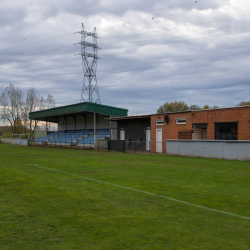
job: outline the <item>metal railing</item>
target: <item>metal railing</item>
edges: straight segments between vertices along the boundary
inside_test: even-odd
[[[77,140],[60,140],[50,139],[52,140],[36,139],[37,140],[30,139],[28,145],[31,146],[50,147],[59,148],[63,148],[82,149],[95,149],[95,143],[87,143],[83,141],[79,143],[78,142]]]
[[[109,140],[108,143],[107,147],[107,151],[116,151],[130,153],[135,153],[152,154],[150,153],[157,154],[165,154],[166,142],[158,141],[160,142],[152,141],[137,141],[113,140]]]
[[[73,140],[56,140],[52,139],[50,140],[39,139],[35,140],[29,140],[29,146],[51,147],[58,148],[84,149],[91,149],[99,151],[113,151],[130,153],[157,154],[165,154],[166,148],[166,142],[156,141],[135,141],[113,140],[97,140],[94,142],[88,142]]]
[[[15,139],[28,139],[28,140],[36,138],[32,135],[28,134],[12,134],[12,138]]]

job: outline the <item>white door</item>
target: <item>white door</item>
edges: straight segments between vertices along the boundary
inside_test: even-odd
[[[151,148],[151,144],[150,146],[151,142],[150,144],[151,140],[151,131],[150,130],[146,130],[146,150],[150,150]]]
[[[158,153],[162,153],[162,129],[156,129],[156,152]]]
[[[207,129],[202,129],[202,138],[203,140],[207,140]]]
[[[125,130],[120,130],[120,140],[125,140]]]

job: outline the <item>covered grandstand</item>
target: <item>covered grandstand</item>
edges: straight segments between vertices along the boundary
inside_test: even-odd
[[[94,147],[96,140],[105,140],[111,138],[116,139],[117,133],[117,123],[112,121],[105,120],[105,118],[111,118],[112,116],[121,117],[127,116],[128,110],[120,108],[87,102],[65,106],[44,110],[29,113],[29,119],[46,122],[46,131],[48,122],[56,123],[58,126],[58,130],[54,132],[50,133],[47,130],[47,135],[41,138],[36,138],[34,145],[49,145],[53,146],[64,145],[81,147]]]

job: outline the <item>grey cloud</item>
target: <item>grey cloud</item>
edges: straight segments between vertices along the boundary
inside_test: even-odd
[[[58,4],[54,1],[37,1],[35,6],[42,6],[36,9],[37,19],[26,21],[30,14],[31,9],[25,7],[18,10],[10,6],[6,9],[0,9],[0,13],[12,13],[8,15],[0,15],[0,35],[1,39],[0,48],[1,55],[0,64],[0,94],[11,82],[20,87],[25,91],[31,86],[36,88],[41,95],[51,94],[55,97],[57,105],[65,105],[80,102],[83,77],[81,58],[73,55],[80,52],[80,46],[72,45],[80,40],[80,35],[73,35],[74,31],[79,30],[82,22],[87,22],[86,29],[91,31],[96,25],[98,34],[103,38],[98,41],[101,48],[99,55],[102,59],[98,61],[97,79],[102,103],[108,105],[129,108],[130,114],[149,113],[155,113],[158,107],[166,101],[182,100],[189,104],[205,105],[234,106],[242,100],[247,100],[249,93],[249,53],[248,44],[223,45],[233,43],[242,43],[250,40],[247,26],[248,16],[239,14],[237,19],[233,18],[230,12],[219,13],[217,8],[209,14],[202,12],[193,12],[189,14],[174,14],[188,11],[195,7],[202,8],[225,3],[221,1],[210,1],[206,3],[198,1],[199,5],[192,4],[167,8],[163,7],[187,3],[184,1],[159,1],[155,3],[151,1],[128,1],[117,4],[117,1],[106,1],[111,4],[105,5],[103,1],[62,1]],[[210,22],[215,15],[217,19],[231,17],[227,21]],[[73,25],[77,21],[80,27],[65,28]],[[171,17],[159,18],[164,16],[175,15]],[[21,40],[15,43],[8,43],[16,40]],[[9,30],[3,33],[8,25]],[[151,16],[156,17],[152,21]]]

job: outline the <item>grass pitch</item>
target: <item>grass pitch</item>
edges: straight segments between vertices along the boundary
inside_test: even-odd
[[[250,162],[245,162],[195,158],[101,152],[77,150],[44,148],[0,145],[0,249],[34,249],[38,250],[55,249],[134,249],[193,249],[224,249],[250,249]],[[164,196],[191,203],[187,204],[165,198]],[[205,207],[197,207],[190,204],[200,205]],[[214,209],[219,211],[212,211],[208,208]],[[235,215],[222,213],[227,212]]]

